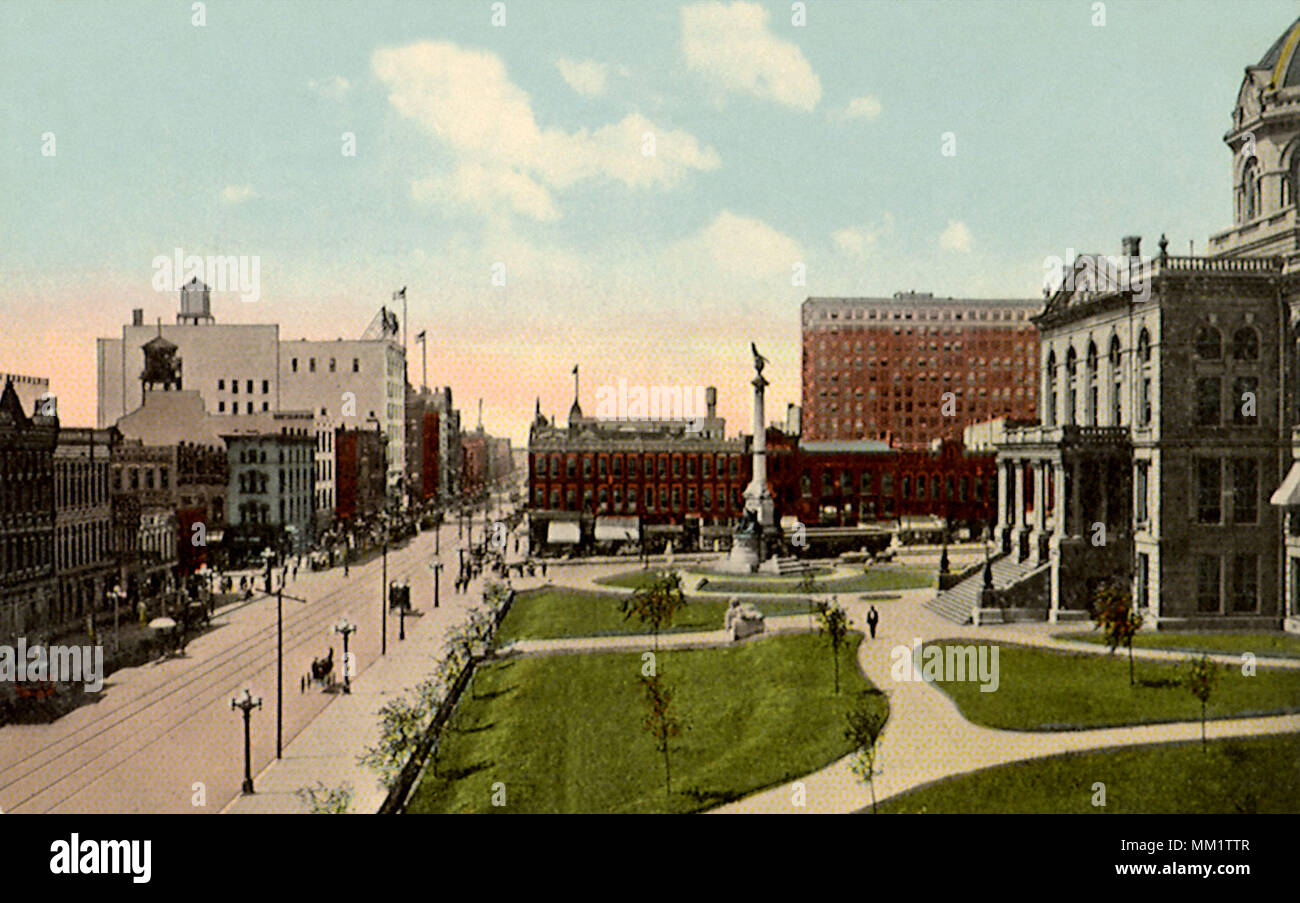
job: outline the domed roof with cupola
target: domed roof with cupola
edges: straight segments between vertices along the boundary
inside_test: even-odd
[[[1297,19],[1286,31],[1282,33],[1255,67],[1269,70],[1269,86],[1274,90],[1286,87],[1300,87],[1300,47],[1300,19]]]

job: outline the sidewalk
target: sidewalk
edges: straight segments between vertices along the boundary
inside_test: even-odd
[[[443,592],[439,609],[424,608],[421,617],[406,616],[406,640],[397,640],[396,614],[390,612],[390,635],[387,653],[352,677],[350,694],[337,693],[319,716],[285,744],[281,761],[273,760],[254,777],[255,794],[238,796],[222,810],[223,814],[307,813],[309,808],[294,794],[296,790],[322,782],[331,789],[349,783],[354,793],[349,813],[376,813],[387,795],[375,772],[359,763],[358,757],[379,739],[379,710],[392,699],[424,680],[434,671],[435,660],[441,657],[449,628],[463,622],[465,608],[481,605],[484,580],[499,579],[486,574],[472,582],[467,593]],[[511,585],[520,592],[543,584],[540,578],[512,578]],[[297,678],[286,674],[286,695],[298,692]],[[274,700],[266,699],[263,706],[273,716]],[[322,692],[318,687],[307,692]]]

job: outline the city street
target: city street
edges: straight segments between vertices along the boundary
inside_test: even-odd
[[[83,706],[52,724],[0,727],[0,809],[6,812],[58,812],[75,813],[218,812],[238,794],[243,776],[243,718],[229,703],[245,686],[262,699],[262,708],[252,712],[252,770],[255,775],[275,756],[276,597],[259,596],[218,612],[212,631],[188,644],[186,656],[117,672],[107,679],[99,702]],[[342,677],[342,641],[332,626],[343,616],[359,628],[349,641],[359,676],[380,656],[381,561],[378,557],[343,576],[342,567],[314,573],[303,569],[285,590],[310,602],[284,601],[284,742],[285,746],[337,697],[316,687],[300,694],[300,678],[308,672],[312,660],[334,647],[335,676]],[[410,581],[412,607],[425,615],[407,619],[406,632],[444,630],[481,598],[481,580],[459,597],[450,590],[457,571],[457,523],[451,518],[441,527],[441,610],[432,618],[434,532],[421,533],[402,547],[389,549],[388,580]],[[388,645],[390,656],[398,643],[398,616],[389,612]],[[484,535],[481,509],[475,524],[475,535]]]

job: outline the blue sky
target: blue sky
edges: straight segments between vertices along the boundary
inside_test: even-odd
[[[773,415],[799,396],[798,303],[809,295],[889,294],[906,288],[957,296],[1037,296],[1047,256],[1075,250],[1118,253],[1121,235],[1142,234],[1148,252],[1163,231],[1180,254],[1230,223],[1229,156],[1221,141],[1243,72],[1300,13],[1296,2],[1209,3],[1108,0],[1100,28],[1092,0],[960,2],[807,1],[805,26],[792,25],[791,3],[505,2],[505,26],[494,26],[492,3],[212,2],[196,28],[190,3],[0,4],[0,225],[0,369],[49,375],[67,422],[93,420],[94,336],[115,334],[134,306],[171,320],[176,302],[149,285],[157,254],[258,254],[262,284],[257,303],[217,296],[221,321],[280,321],[285,338],[356,336],[393,289],[408,284],[412,332],[429,329],[430,382],[451,383],[466,411],[483,396],[486,426],[522,439],[536,395],[547,413],[567,411],[572,363],[582,361],[587,405],[599,384],[718,384],[721,413],[742,426],[750,339],[771,359]],[[355,134],[356,156],[341,153],[343,132]],[[491,284],[495,263],[505,264],[506,286]],[[45,133],[55,134],[55,156],[41,154]],[[792,285],[793,265],[804,265],[807,285]],[[942,154],[944,133],[955,136],[955,156]]]

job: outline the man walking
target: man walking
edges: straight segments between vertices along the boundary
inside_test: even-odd
[[[879,616],[878,612],[872,604],[869,610],[867,617],[867,621],[870,633],[870,636],[873,640],[876,636],[877,627],[879,620]]]

